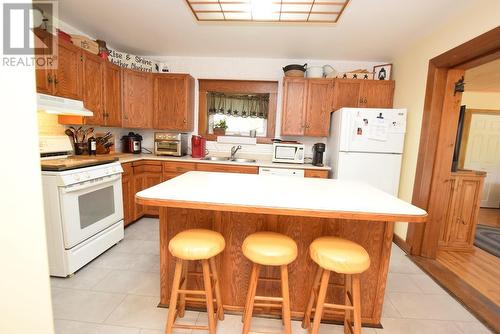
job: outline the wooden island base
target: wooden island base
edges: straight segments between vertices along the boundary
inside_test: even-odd
[[[241,246],[246,236],[257,231],[273,231],[287,235],[295,240],[298,246],[298,257],[289,267],[289,279],[292,317],[298,320],[302,319],[310,291],[315,271],[317,267],[309,257],[309,245],[316,238],[322,236],[337,236],[357,242],[367,250],[371,259],[371,266],[361,277],[362,315],[363,325],[380,327],[380,321],[388,270],[394,223],[390,222],[287,216],[234,212],[227,212],[166,207],[161,207],[160,212],[161,301],[160,306],[168,307],[173,276],[175,260],[168,251],[168,244],[171,238],[181,231],[192,228],[203,228],[217,231],[223,235],[226,241],[226,248],[216,259],[220,277],[223,303],[226,310],[232,313],[242,313],[244,305],[251,271],[251,262],[242,255]],[[280,296],[279,267],[262,267],[257,294],[269,296]],[[326,302],[344,304],[344,276],[332,273]],[[201,264],[191,261],[189,269],[188,289],[202,289]],[[343,314],[324,314],[323,321],[343,321]],[[256,316],[261,312],[266,314],[281,315],[281,309],[255,309]],[[189,301],[188,306],[195,308],[203,308],[202,304]]]

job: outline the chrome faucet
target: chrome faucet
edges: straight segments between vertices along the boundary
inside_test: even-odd
[[[235,159],[235,154],[236,154],[238,150],[242,149],[242,146],[240,145],[236,146],[233,146],[231,149],[231,155],[230,159],[233,160]]]

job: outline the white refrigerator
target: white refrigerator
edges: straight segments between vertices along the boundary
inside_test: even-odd
[[[331,119],[330,133],[327,145],[327,160],[332,169],[331,177],[335,179],[342,179],[363,181],[388,193],[397,196],[398,192],[405,132],[407,109],[348,108],[343,108],[334,112]]]

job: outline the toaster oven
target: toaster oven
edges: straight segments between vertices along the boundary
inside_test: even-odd
[[[170,133],[156,132],[154,139],[154,151],[155,155],[160,156],[183,156],[187,154],[187,150],[188,144],[187,134],[177,133]]]

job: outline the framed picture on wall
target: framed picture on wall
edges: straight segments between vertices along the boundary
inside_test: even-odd
[[[374,66],[373,70],[374,74],[374,80],[391,80],[392,64],[382,64],[384,65],[380,65]]]

